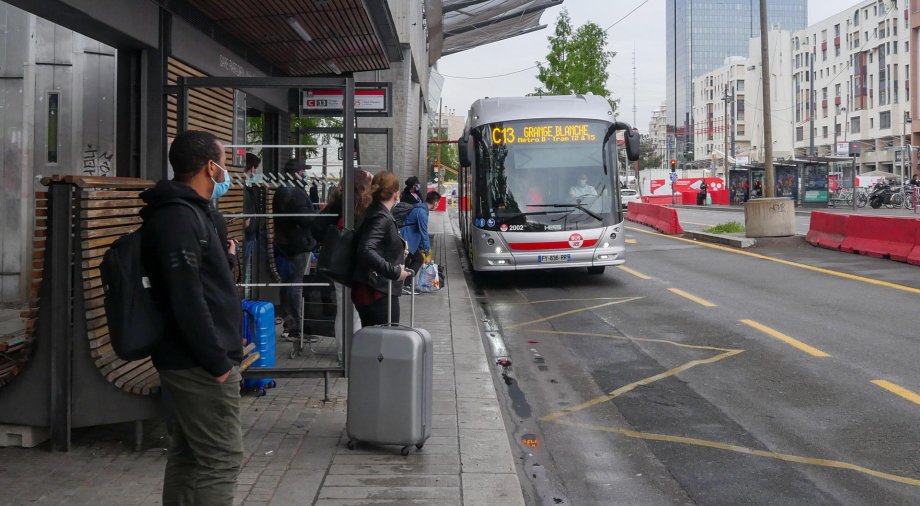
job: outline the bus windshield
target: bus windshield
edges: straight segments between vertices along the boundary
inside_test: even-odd
[[[493,123],[479,127],[477,147],[475,151],[480,177],[479,215],[494,219],[495,227],[503,231],[547,231],[595,228],[612,224],[617,207],[613,204],[618,195],[614,186],[615,172],[609,162],[605,168],[604,137],[608,124],[600,121],[561,119],[541,119]]]

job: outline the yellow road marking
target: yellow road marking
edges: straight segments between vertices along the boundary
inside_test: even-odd
[[[872,383],[897,395],[920,406],[920,395],[898,385],[885,380],[873,380]]]
[[[916,288],[884,281],[818,267],[741,250],[719,245],[701,242],[648,231],[632,227],[626,227],[627,229],[647,234],[685,242],[700,246],[773,262],[842,278],[866,283],[920,295],[920,288]]]
[[[593,301],[599,301],[603,300],[610,301],[620,301],[630,299],[630,297],[598,297],[596,298],[569,298],[553,299],[533,301],[515,302],[495,303],[499,305],[505,304],[506,305],[526,305],[547,303],[566,302]]]
[[[688,293],[682,290],[675,288],[669,288],[669,291],[687,299],[697,303],[705,307],[717,307],[717,305],[710,302],[706,300]]]
[[[820,350],[795,339],[769,327],[752,320],[746,319],[742,319],[741,322],[747,325],[771,336],[815,357],[829,357],[830,355]]]
[[[644,280],[648,280],[652,278],[648,276],[637,271],[621,265],[617,267],[619,269],[632,275]]]
[[[626,239],[625,242],[627,244],[636,244],[637,242],[637,240],[635,239]]]
[[[896,475],[845,462],[833,460],[800,456],[755,449],[736,445],[688,437],[642,432],[627,429],[607,427],[595,425],[556,420],[556,424],[623,435],[631,438],[683,444],[710,448],[790,462],[822,467],[850,470],[886,480],[914,486],[920,486],[920,479]]]
[[[583,332],[572,332],[566,331],[534,329],[528,331],[536,333],[543,333],[548,334],[596,337],[606,337],[612,339],[630,341],[645,342],[672,345],[678,347],[693,349],[707,350],[724,352],[736,350],[702,345],[694,345],[660,339],[612,335],[599,333]]]
[[[672,369],[623,386],[605,395],[597,397],[573,407],[564,409],[554,413],[542,417],[541,421],[549,422],[611,400],[640,386],[644,386],[675,375],[700,365],[713,363],[738,354],[745,350],[731,350],[706,359],[692,360]]]
[[[641,299],[644,297],[628,297],[622,299],[593,306],[567,311],[553,315],[526,322],[520,323],[505,327],[507,329],[512,329],[543,322],[569,315],[600,308],[632,301]]]

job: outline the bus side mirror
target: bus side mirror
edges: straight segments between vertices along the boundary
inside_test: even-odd
[[[461,136],[458,140],[458,148],[459,162],[461,167],[470,167],[471,165],[470,160],[468,154],[468,137]]]
[[[637,129],[628,128],[624,132],[626,151],[627,157],[629,161],[638,161],[640,158],[640,146],[641,142],[639,133]]]

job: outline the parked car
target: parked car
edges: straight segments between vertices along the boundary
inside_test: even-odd
[[[641,198],[638,194],[637,190],[626,188],[622,188],[620,192],[621,201],[623,209],[628,209],[628,202],[634,202],[641,203]]]

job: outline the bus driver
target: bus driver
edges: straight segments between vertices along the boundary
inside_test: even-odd
[[[570,188],[569,193],[571,198],[579,202],[583,197],[598,196],[595,187],[587,184],[587,175],[583,173],[579,175],[578,184]]]

